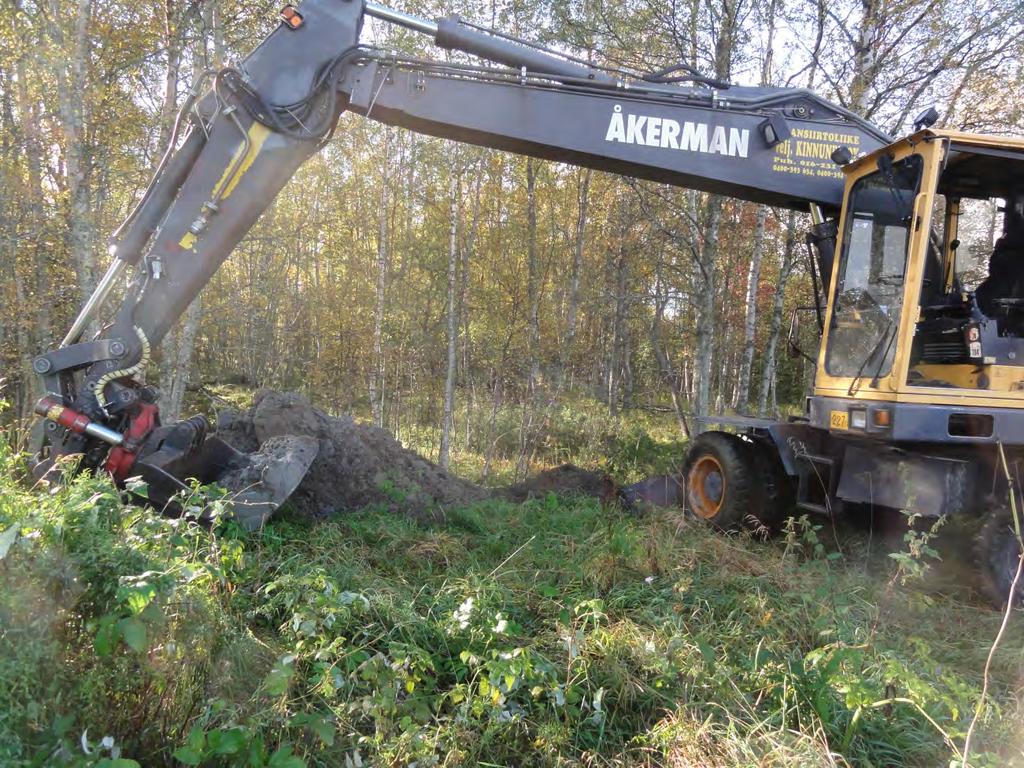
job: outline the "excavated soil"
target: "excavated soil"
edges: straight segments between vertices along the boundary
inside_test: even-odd
[[[246,412],[227,410],[218,414],[217,435],[242,452],[255,453],[271,439],[293,436],[315,439],[319,450],[307,474],[291,497],[291,504],[302,514],[319,518],[376,504],[421,520],[440,520],[446,509],[494,498],[521,501],[551,492],[604,496],[614,492],[609,478],[568,464],[543,472],[523,482],[503,488],[485,488],[456,477],[420,455],[403,447],[387,430],[356,422],[349,416],[332,417],[313,407],[302,395],[265,390],[257,394],[252,407]]]

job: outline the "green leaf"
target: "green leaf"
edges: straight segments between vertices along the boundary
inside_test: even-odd
[[[149,488],[148,483],[144,482],[140,476],[128,478],[125,482],[125,486],[128,491],[143,498],[148,498],[148,492]]]
[[[202,756],[195,750],[188,746],[183,746],[176,750],[172,755],[173,758],[186,765],[191,766],[199,766],[202,760]]]
[[[5,558],[16,539],[20,531],[20,524],[15,524],[0,533],[0,561]]]
[[[305,768],[305,762],[299,757],[292,754],[292,749],[290,745],[284,745],[272,754],[267,764],[269,768]]]
[[[291,663],[282,659],[271,671],[268,675],[265,681],[265,689],[268,694],[275,696],[284,694],[287,690],[294,671]]]
[[[697,638],[697,644],[699,649],[705,662],[709,665],[713,665],[716,660],[716,655],[714,649],[702,638]]]
[[[128,606],[129,610],[134,614],[139,614],[152,602],[157,593],[157,588],[155,584],[145,582],[136,584],[123,586],[118,589],[117,598]]]
[[[207,736],[209,747],[213,754],[222,755],[235,754],[242,751],[246,744],[246,739],[245,734],[241,728],[236,727],[231,729],[211,731]]]
[[[206,735],[203,729],[198,725],[194,725],[190,730],[187,740],[188,747],[198,753],[204,752],[206,741]]]
[[[118,625],[121,635],[127,645],[135,651],[141,653],[145,651],[148,646],[146,626],[140,619],[133,617],[120,620]]]
[[[93,640],[93,645],[94,649],[99,656],[104,657],[109,656],[113,650],[116,640],[116,630],[115,617],[111,616],[106,616],[100,619],[99,627]]]
[[[140,768],[140,764],[135,760],[124,758],[103,758],[96,763],[96,768]]]
[[[68,731],[74,723],[76,717],[72,714],[69,714],[55,717],[53,724],[51,727],[51,733],[58,737],[63,737]]]
[[[290,725],[298,727],[306,727],[313,731],[322,742],[327,746],[333,746],[335,737],[335,728],[331,722],[325,717],[319,714],[311,713],[299,713],[292,717],[289,722]]]

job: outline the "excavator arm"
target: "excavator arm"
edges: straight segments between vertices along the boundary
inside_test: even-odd
[[[719,83],[681,67],[651,76],[609,71],[446,18],[434,23],[361,0],[305,0],[299,8],[284,7],[281,24],[239,66],[216,72],[206,94],[191,93],[181,111],[169,147],[140,203],[111,239],[112,262],[59,348],[34,359],[46,393],[35,410],[43,417],[36,472],[47,473],[62,455],[81,454],[85,468],[105,468],[119,481],[141,473],[155,502],[165,505],[189,477],[211,482],[229,472],[251,479],[246,458],[207,435],[208,425],[201,417],[161,427],[153,390],[142,383],[153,350],[300,166],[329,140],[343,111],[431,135],[794,209],[815,205],[833,213],[842,201],[842,174],[829,156],[839,145],[864,153],[889,142],[889,137],[865,121],[805,90],[748,88]],[[358,44],[366,15],[431,35],[438,46],[478,56],[486,65],[460,64],[384,53]],[[257,507],[267,513],[290,493],[312,459],[308,445],[288,453],[288,459],[306,465],[273,488],[265,465],[261,471],[266,492],[255,496]],[[96,332],[103,305],[129,274],[128,288],[112,317]]]

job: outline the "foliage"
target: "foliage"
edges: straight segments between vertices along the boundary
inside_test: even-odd
[[[589,500],[538,499],[519,506],[493,502],[449,512],[447,526],[427,527],[371,509],[315,524],[285,516],[252,536],[223,521],[209,531],[189,519],[169,520],[125,503],[105,480],[82,477],[55,489],[23,487],[20,458],[5,446],[0,449],[0,533],[18,531],[0,563],[0,759],[4,765],[54,764],[87,766],[172,765],[277,766],[326,765],[621,764],[754,765],[779,764],[943,764],[962,736],[979,688],[978,672],[998,616],[951,599],[927,599],[892,579],[884,556],[864,563],[863,548],[840,554],[820,525],[803,518],[779,544],[717,536],[667,513],[632,519]],[[982,719],[980,766],[1009,759],[1020,724],[1013,686],[1019,661],[1009,649],[996,660],[994,698]]]
[[[491,428],[490,411],[544,410],[528,396],[531,361],[539,363],[543,403],[597,395],[610,409],[670,404],[667,380],[678,380],[687,411],[706,380],[712,407],[725,410],[742,400],[737,390],[757,205],[719,198],[720,216],[711,218],[709,197],[536,161],[533,203],[526,192],[526,159],[401,132],[346,114],[330,146],[305,165],[226,262],[205,292],[192,361],[167,338],[168,364],[148,372],[167,391],[178,379],[302,390],[334,410],[370,412],[368,381],[377,379],[384,424],[396,433],[439,426],[444,367],[449,183],[457,176],[458,400],[471,429],[454,431],[458,450],[482,454],[481,445],[510,440],[542,454],[551,435],[509,421]],[[0,362],[15,404],[11,419],[27,415],[35,398],[30,358],[56,344],[104,267],[108,238],[138,199],[188,85],[208,65],[239,59],[275,25],[277,6],[228,0],[175,3],[16,0],[0,25]],[[648,5],[620,0],[598,8],[566,2],[476,4],[458,0],[440,4],[409,0],[402,9],[428,17],[450,13],[547,42],[594,61],[649,72],[683,61],[743,84],[808,86],[898,132],[920,108],[936,102],[945,125],[1006,133],[1020,129],[1020,19],[1009,0],[983,0],[966,12],[953,0],[844,0],[824,6],[799,0]],[[775,354],[774,293],[783,289],[788,229],[785,213],[771,211],[764,227],[764,259],[751,293],[757,314],[750,395],[771,410],[801,401],[806,375],[803,364]],[[421,35],[367,24],[367,41],[383,47],[438,55]],[[779,314],[810,303],[809,278],[799,257]],[[653,340],[659,298],[667,302],[659,333],[670,371],[661,370]],[[538,342],[531,337],[528,275],[536,273]],[[375,339],[378,278],[382,286],[383,326]]]

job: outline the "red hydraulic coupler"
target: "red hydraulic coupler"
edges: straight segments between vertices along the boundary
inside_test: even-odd
[[[63,405],[53,396],[45,396],[38,401],[34,409],[35,413],[65,427],[74,433],[85,434],[103,441],[115,446],[120,446],[124,441],[124,435],[92,421],[87,416]]]
[[[139,407],[138,413],[132,418],[125,432],[122,443],[111,450],[106,463],[105,468],[116,481],[124,481],[128,476],[128,472],[134,464],[137,457],[137,453],[146,437],[158,426],[158,410],[156,405],[148,403],[141,403]]]

